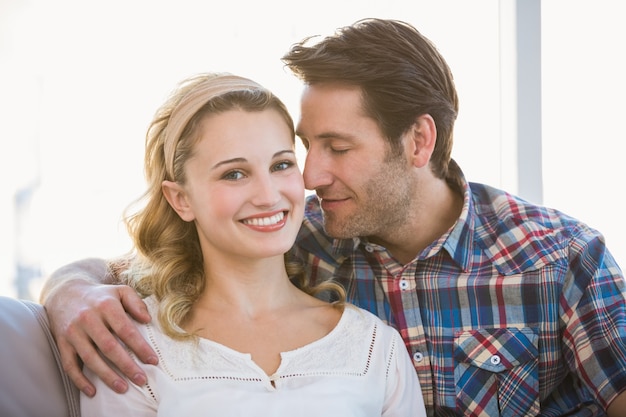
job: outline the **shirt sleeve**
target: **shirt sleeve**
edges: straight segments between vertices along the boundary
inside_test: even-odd
[[[566,324],[564,335],[564,345],[566,349],[566,357],[571,366],[605,409],[616,396],[626,390],[626,286],[623,274],[612,256],[606,248],[603,237],[597,234],[590,238],[588,233],[581,232],[570,241],[570,280],[566,280],[563,296],[563,317]]]
[[[385,395],[385,399],[382,417],[402,416],[425,417],[426,413],[423,397],[415,369],[412,364],[411,360],[399,333],[395,329],[389,328],[393,331],[391,345],[392,347]]]

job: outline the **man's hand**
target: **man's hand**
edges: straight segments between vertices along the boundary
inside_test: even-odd
[[[143,385],[146,381],[146,376],[138,365],[129,355],[119,339],[145,363],[155,365],[158,361],[155,353],[139,333],[132,319],[145,323],[150,321],[150,317],[143,301],[132,288],[122,285],[104,285],[99,282],[111,282],[105,262],[101,260],[84,260],[64,267],[54,272],[42,293],[42,302],[45,306],[61,357],[64,369],[78,388],[88,396],[95,396],[95,388],[83,374],[80,361],[95,373],[110,387],[118,393],[123,393],[129,388],[126,380],[113,370],[104,358],[112,362],[120,371],[136,384]]]

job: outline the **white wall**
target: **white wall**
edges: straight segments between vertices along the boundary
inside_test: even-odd
[[[626,224],[624,217],[626,202],[625,188],[626,135],[624,120],[626,113],[626,62],[623,45],[626,40],[626,3],[612,0],[589,1],[577,0],[543,0],[543,138],[544,204],[556,207],[586,222],[604,233],[608,246],[624,270],[626,266]]]
[[[0,133],[4,147],[0,175],[4,182],[0,197],[0,294],[14,295],[15,256],[40,267],[42,276],[70,261],[87,256],[113,257],[128,249],[129,243],[119,217],[127,204],[143,190],[142,162],[144,133],[154,111],[177,81],[193,73],[212,70],[229,71],[257,79],[281,96],[297,118],[300,83],[283,69],[279,58],[291,44],[310,34],[326,33],[364,17],[398,18],[412,23],[438,45],[454,72],[461,101],[454,154],[470,180],[508,187],[510,181],[502,175],[511,161],[501,160],[500,115],[499,0],[330,1],[300,2],[282,0],[221,2],[218,7],[201,1],[125,0],[96,1],[92,0],[0,0]],[[618,212],[620,202],[617,144],[624,139],[619,120],[623,113],[624,79],[619,77],[618,49],[625,32],[611,33],[618,28],[617,2],[603,0],[591,2],[552,0],[544,2],[544,194],[545,202],[581,218],[605,231],[615,253],[626,265],[625,231]],[[18,223],[13,204],[16,192],[38,182],[26,222]],[[597,47],[581,54],[580,42]],[[41,279],[32,282],[32,294],[36,296]]]

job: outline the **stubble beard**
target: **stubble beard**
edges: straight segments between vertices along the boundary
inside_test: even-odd
[[[393,234],[405,225],[411,209],[411,197],[415,191],[414,186],[409,179],[404,159],[398,156],[394,157],[389,156],[385,163],[381,165],[380,170],[365,183],[357,197],[353,195],[353,200],[356,206],[355,210],[351,213],[339,215],[331,212],[323,212],[325,232],[335,238],[345,239],[357,237],[386,236]]]

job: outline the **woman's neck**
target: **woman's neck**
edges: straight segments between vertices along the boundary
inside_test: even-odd
[[[282,257],[254,262],[212,263],[206,270],[207,281],[205,291],[193,307],[188,321],[183,325],[184,329],[203,338],[209,339],[238,351],[251,354],[253,360],[269,375],[276,371],[281,361],[280,353],[292,350],[317,340],[329,333],[339,320],[341,312],[329,304],[315,298],[298,289],[290,282],[285,269],[284,261]]]
[[[284,258],[281,256],[259,260],[238,260],[234,262],[214,262],[206,263],[205,269],[206,285],[203,293],[194,307],[212,311],[229,312],[233,314],[241,314],[253,316],[281,308],[292,303],[301,291],[295,288],[288,278],[284,263]]]

